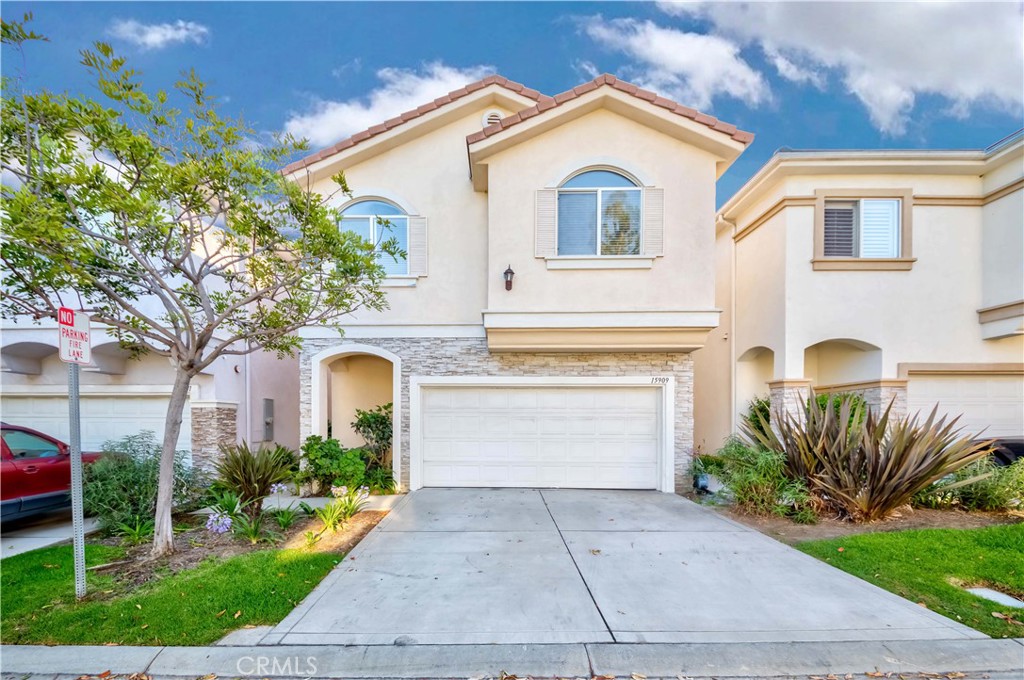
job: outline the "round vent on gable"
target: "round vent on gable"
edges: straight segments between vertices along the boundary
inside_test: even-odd
[[[485,113],[482,119],[482,126],[487,127],[498,123],[506,116],[500,111],[496,110],[492,110]]]

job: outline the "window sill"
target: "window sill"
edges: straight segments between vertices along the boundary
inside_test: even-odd
[[[570,256],[546,258],[547,268],[551,270],[585,270],[608,269],[650,269],[654,260],[654,256],[641,255],[637,256],[586,256],[580,257]]]
[[[383,280],[379,286],[383,288],[388,287],[405,287],[405,288],[417,286],[417,277],[388,277]]]
[[[814,271],[874,270],[879,271],[910,271],[917,258],[821,258],[811,260]]]

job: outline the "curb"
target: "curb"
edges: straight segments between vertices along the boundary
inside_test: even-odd
[[[651,677],[712,677],[721,678],[862,674],[867,672],[898,673],[1006,673],[1024,676],[1024,640],[1020,639],[937,640],[846,642],[633,644],[623,643],[498,645],[316,646],[178,647],[4,646],[0,649],[3,674],[84,675],[144,673],[161,678],[205,676],[279,678],[479,678],[500,676],[503,672],[523,677],[592,677],[596,675],[627,677],[636,672]]]

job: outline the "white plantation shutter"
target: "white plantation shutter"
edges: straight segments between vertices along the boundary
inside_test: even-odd
[[[659,256],[664,255],[664,190],[660,188],[646,187],[643,192],[643,216],[642,235],[643,251],[644,255]]]
[[[860,202],[860,258],[899,258],[900,244],[900,201],[895,199],[865,199]]]
[[[824,210],[824,257],[856,257],[856,202],[826,202]]]
[[[535,243],[535,257],[552,257],[556,255],[556,228],[557,190],[551,189],[544,189],[536,191]]]
[[[409,276],[427,276],[427,218],[420,216],[410,216],[408,220],[409,228],[408,253]]]

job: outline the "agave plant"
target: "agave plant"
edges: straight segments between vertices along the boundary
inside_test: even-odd
[[[269,495],[275,484],[283,483],[291,477],[291,469],[296,458],[293,451],[283,446],[260,447],[254,451],[245,442],[241,444],[221,447],[221,459],[216,463],[217,480],[220,485],[238,495],[243,503],[242,511],[251,518],[257,518],[262,511],[263,500]]]

